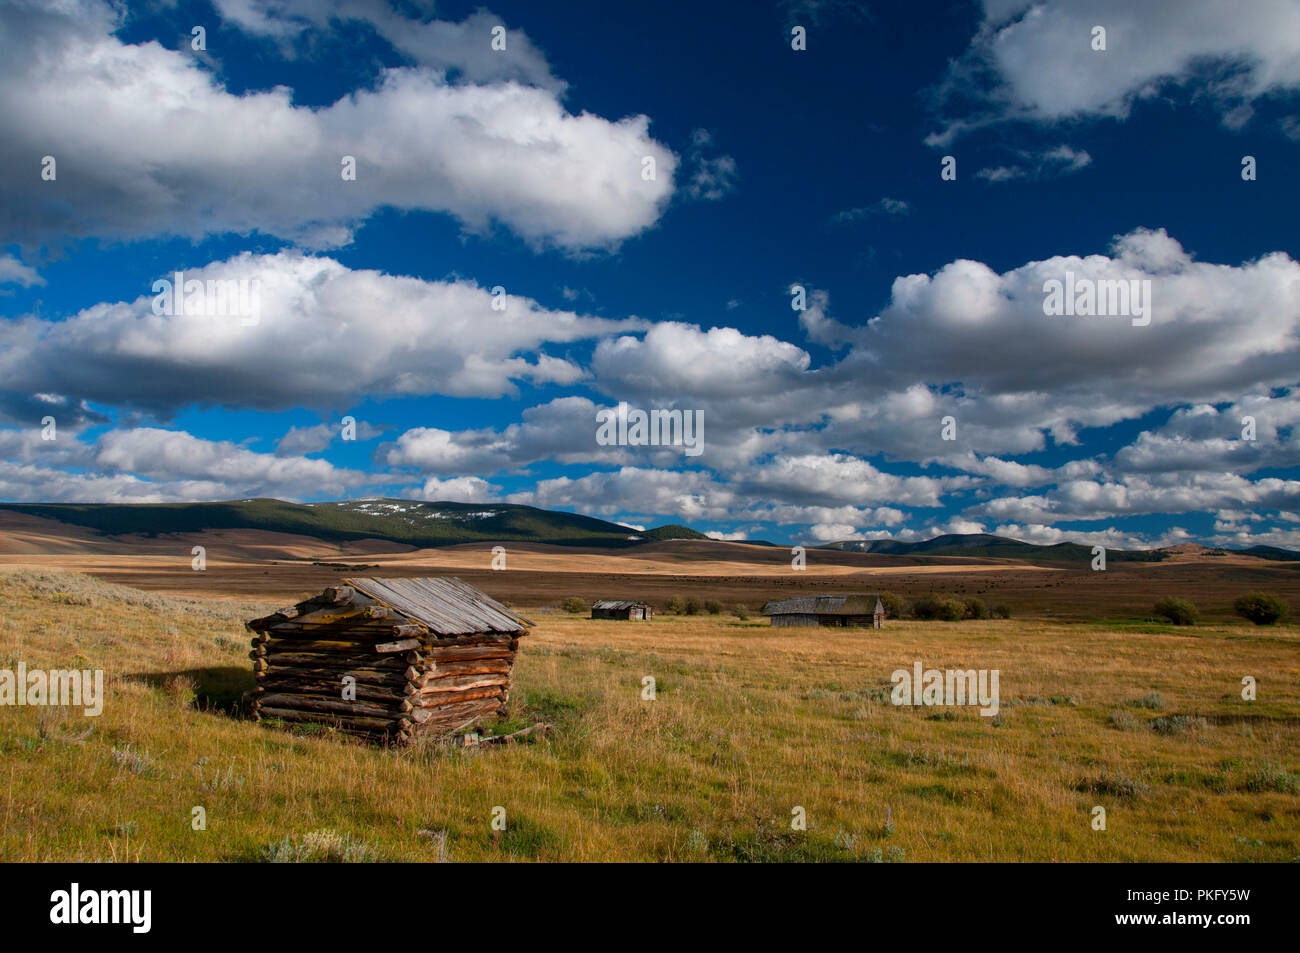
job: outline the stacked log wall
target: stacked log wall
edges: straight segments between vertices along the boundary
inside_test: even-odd
[[[252,658],[257,682],[251,705],[254,717],[330,725],[350,734],[407,744],[420,734],[449,732],[481,718],[507,714],[511,675],[520,633],[483,633],[442,639],[409,619],[343,586],[322,596],[253,623]],[[355,678],[355,700],[343,700],[343,677]]]

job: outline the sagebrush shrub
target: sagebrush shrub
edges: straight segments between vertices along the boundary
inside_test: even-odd
[[[1261,591],[1254,591],[1240,596],[1234,603],[1234,612],[1256,625],[1271,625],[1284,619],[1289,613],[1289,605],[1277,595]]]
[[[1174,597],[1166,597],[1157,601],[1154,606],[1153,613],[1157,618],[1164,619],[1175,625],[1193,625],[1199,617],[1199,613],[1195,605],[1189,601]]]

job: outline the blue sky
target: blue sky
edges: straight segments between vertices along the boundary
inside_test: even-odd
[[[369,496],[529,503],[647,526],[678,521],[728,537],[804,543],[971,532],[1130,546],[1182,543],[1300,545],[1297,348],[1300,307],[1295,170],[1300,151],[1300,3],[1259,0],[1248,19],[1221,3],[943,3],[920,15],[912,4],[824,1],[692,4],[391,4],[374,0],[29,3],[0,1],[0,189],[0,499],[115,502],[277,497],[304,501]],[[599,445],[596,412],[619,404],[702,414],[704,448]],[[157,313],[153,282],[177,272],[257,287],[257,321],[236,315]],[[1149,316],[1044,314],[1044,287],[1068,273],[1086,281],[1148,281]],[[806,310],[792,310],[792,285],[805,289]],[[344,155],[356,159],[355,181],[340,175]],[[956,179],[940,178],[943,157],[955,159]]]

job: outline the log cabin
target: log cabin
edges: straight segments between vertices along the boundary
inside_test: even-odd
[[[251,656],[257,682],[249,701],[254,718],[328,725],[337,730],[374,740],[405,744],[421,736],[453,733],[482,719],[507,715],[512,668],[519,642],[533,623],[458,578],[351,578],[317,596],[245,624],[253,634]]]
[[[770,617],[772,626],[845,626],[882,628],[885,614],[883,605],[878,597],[863,595],[828,595],[812,597],[801,597],[769,602],[762,607],[762,614]]]

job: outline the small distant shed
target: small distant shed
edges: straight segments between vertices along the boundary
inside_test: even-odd
[[[591,610],[591,619],[613,619],[651,621],[653,614],[653,608],[648,604],[643,602],[620,600],[601,600],[593,603]]]
[[[254,717],[327,724],[350,734],[406,744],[419,735],[452,732],[482,718],[507,714],[511,672],[519,641],[533,624],[477,589],[454,577],[428,578],[354,578],[295,605],[246,624],[254,634],[251,653],[257,684],[250,697]]]
[[[882,628],[885,616],[883,604],[877,596],[859,595],[829,595],[828,596],[802,597],[769,602],[762,608],[762,614],[770,616],[772,626],[845,626]]]

